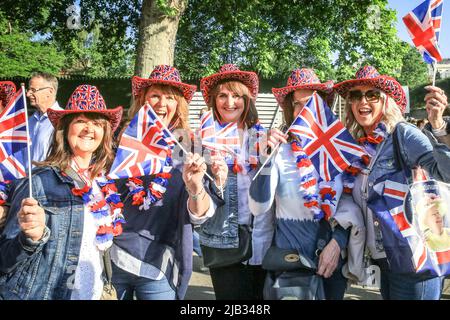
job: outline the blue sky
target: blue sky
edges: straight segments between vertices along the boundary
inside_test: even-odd
[[[402,40],[406,41],[412,45],[412,41],[401,18],[418,5],[424,1],[422,0],[388,0],[388,6],[393,9],[397,10],[397,29],[398,35]],[[441,51],[441,55],[445,58],[450,58],[450,1],[446,0],[448,1],[444,1],[442,20],[439,43]]]

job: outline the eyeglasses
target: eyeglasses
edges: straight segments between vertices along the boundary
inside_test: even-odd
[[[33,88],[29,88],[28,87],[27,92],[30,92],[30,90],[32,94],[33,92],[33,94],[39,91],[46,89],[50,89],[52,87],[44,87],[37,89]]]
[[[381,92],[378,90],[369,90],[365,92],[363,92],[359,90],[353,90],[355,91],[350,91],[348,95],[348,99],[352,102],[357,102],[361,101],[362,97],[365,97],[367,102],[370,102],[375,103],[379,101],[381,96]]]

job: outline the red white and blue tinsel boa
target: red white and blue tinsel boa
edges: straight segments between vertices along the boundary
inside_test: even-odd
[[[92,188],[86,184],[83,188],[73,188],[72,193],[76,196],[82,197],[84,203],[94,217],[97,229],[96,238],[96,245],[99,250],[104,251],[112,245],[113,237],[120,235],[122,232],[122,225],[125,221],[122,213],[123,207],[117,188],[113,180],[108,180],[105,178],[98,178],[93,182],[98,184],[102,192],[102,199],[100,199],[93,194]]]
[[[315,169],[307,154],[303,150],[300,143],[296,140],[291,142],[291,148],[296,159],[297,166],[300,176],[300,184],[299,188],[303,195],[304,202],[304,206],[310,209],[313,214],[314,221],[324,218],[328,221],[334,214],[336,210],[336,193],[334,189],[334,180],[330,181],[323,181],[320,177],[318,182],[314,174]]]
[[[139,206],[139,210],[148,210],[151,206],[153,204],[161,200],[165,194],[169,179],[171,178],[172,162],[172,158],[168,155],[165,162],[161,173],[155,174],[155,176],[149,184],[146,191],[142,180],[136,177],[128,178],[127,185],[132,196],[132,205]]]
[[[362,138],[358,139],[359,144],[364,148],[367,154],[357,161],[352,163],[352,165],[347,168],[343,174],[343,185],[344,187],[343,192],[346,193],[351,194],[354,187],[354,183],[357,175],[366,170],[370,163],[371,158],[376,154],[376,150],[378,145],[386,138],[387,134],[387,130],[386,125],[382,122],[380,122],[373,131],[373,133]]]

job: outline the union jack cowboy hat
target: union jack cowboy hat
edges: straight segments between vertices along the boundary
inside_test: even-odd
[[[120,106],[113,109],[107,110],[104,99],[96,87],[91,85],[84,84],[77,87],[69,99],[65,109],[61,110],[48,109],[47,112],[48,117],[54,127],[56,128],[61,118],[68,114],[81,113],[99,113],[105,116],[109,119],[113,131],[115,131],[119,125],[122,115],[123,110]]]
[[[154,84],[158,84],[170,86],[177,88],[181,91],[188,104],[189,104],[196,90],[196,85],[191,85],[181,82],[180,72],[174,67],[167,65],[157,65],[154,69],[148,78],[141,78],[135,75],[132,79],[132,91],[134,96],[138,96],[142,91],[144,89]]]
[[[16,87],[14,83],[10,81],[0,81],[0,107],[5,107],[14,95],[16,92]]]
[[[375,87],[379,89],[385,93],[393,99],[399,107],[402,113],[406,111],[407,102],[405,93],[400,83],[395,79],[386,75],[380,75],[378,71],[372,66],[364,66],[359,69],[356,74],[355,79],[347,80],[339,83],[334,86],[334,89],[342,96],[346,99],[348,93],[353,87],[361,85],[366,85]]]
[[[313,70],[308,68],[298,68],[293,70],[288,78],[286,86],[281,88],[272,88],[272,92],[280,106],[283,107],[284,101],[287,95],[290,93],[300,89],[307,89],[317,91],[321,91],[327,95],[327,102],[330,103],[332,102],[334,97],[333,88],[333,81],[328,81],[322,84],[319,79]]]
[[[210,93],[213,88],[221,81],[225,80],[232,81],[237,81],[241,82],[246,86],[247,86],[251,94],[251,98],[255,100],[257,96],[259,87],[259,82],[257,74],[255,72],[247,71],[241,71],[236,65],[232,64],[226,64],[221,66],[218,73],[213,74],[207,77],[201,79],[200,84],[200,89],[202,93],[204,100],[208,104],[210,100]]]

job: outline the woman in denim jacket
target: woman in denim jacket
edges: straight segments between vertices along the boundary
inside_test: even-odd
[[[302,187],[310,181],[304,179],[310,174],[314,181],[319,181],[319,174],[311,164],[307,167],[300,168],[297,163],[301,157],[297,151],[299,145],[294,135],[290,134],[288,138],[279,129],[271,129],[268,144],[272,150],[281,143],[279,150],[275,156],[268,171],[258,176],[251,184],[249,196],[249,203],[251,211],[256,215],[264,212],[275,204],[276,226],[274,246],[284,249],[296,249],[299,253],[313,261],[317,261],[317,274],[323,277],[325,298],[331,300],[342,300],[346,289],[347,280],[342,274],[341,269],[344,261],[340,252],[346,249],[349,232],[338,223],[333,212],[333,226],[328,227],[328,222],[324,220],[320,222],[315,216],[315,206],[309,207],[310,202],[306,197],[311,194],[319,194],[319,185],[316,183],[308,187]],[[312,69],[294,69],[288,79],[286,87],[271,89],[283,111],[285,128],[289,127],[316,90],[325,99],[329,101],[334,97],[332,93],[333,81],[321,83]],[[342,182],[339,175],[335,180],[333,185],[336,195],[335,203],[339,199],[342,189]],[[319,229],[325,227],[327,231],[321,236],[325,242],[318,247]],[[308,159],[306,155],[303,160]]]
[[[227,162],[230,168],[224,193],[225,204],[216,210],[214,215],[200,226],[199,232],[201,246],[219,249],[238,248],[239,240],[238,232],[240,224],[253,226],[252,239],[252,256],[249,260],[222,267],[211,267],[210,271],[216,299],[262,299],[265,271],[261,268],[262,258],[270,245],[272,238],[273,227],[272,216],[268,214],[262,214],[253,220],[248,204],[248,191],[252,177],[256,171],[257,161],[256,138],[264,133],[264,129],[259,125],[255,102],[258,91],[258,78],[255,72],[240,71],[235,65],[228,64],[221,67],[219,72],[205,78],[201,79],[201,90],[205,101],[211,111],[216,122],[229,124],[238,128],[239,140],[233,152],[229,152],[226,156]],[[209,258],[205,249],[203,253],[206,262]],[[236,136],[231,135],[227,138],[236,140]]]
[[[103,98],[94,86],[80,85],[74,92],[69,100],[65,110],[48,110],[48,116],[55,129],[52,146],[47,159],[33,171],[32,184],[32,198],[29,193],[29,179],[24,179],[18,182],[13,189],[9,201],[11,205],[7,223],[0,239],[0,299],[99,299],[103,290],[103,272],[102,252],[112,244],[112,237],[120,233],[122,219],[119,201],[114,196],[114,189],[111,182],[102,177],[105,168],[110,166],[114,157],[112,149],[112,133],[119,125],[122,113],[122,107],[107,111]],[[111,191],[103,193],[104,187]]]
[[[384,175],[394,173],[399,171],[396,165],[392,134],[397,127],[398,132],[400,153],[404,161],[410,169],[419,166],[426,170],[437,180],[450,181],[450,150],[441,144],[433,146],[429,139],[414,126],[406,123],[402,115],[406,107],[406,97],[401,85],[393,78],[378,73],[376,69],[370,66],[365,66],[356,73],[356,79],[345,81],[335,85],[335,90],[347,99],[346,106],[347,117],[346,122],[347,127],[363,146],[368,154],[364,161],[355,167],[354,178],[348,175],[344,182],[344,189],[353,195],[353,199],[361,209],[366,222],[366,253],[381,268],[381,292],[383,299],[439,299],[441,288],[441,279],[437,277],[430,277],[422,274],[410,273],[396,273],[390,270],[383,246],[380,225],[375,215],[367,206],[368,195],[373,191],[375,182]],[[348,209],[344,203],[348,203],[343,195],[338,206],[338,211]]]

